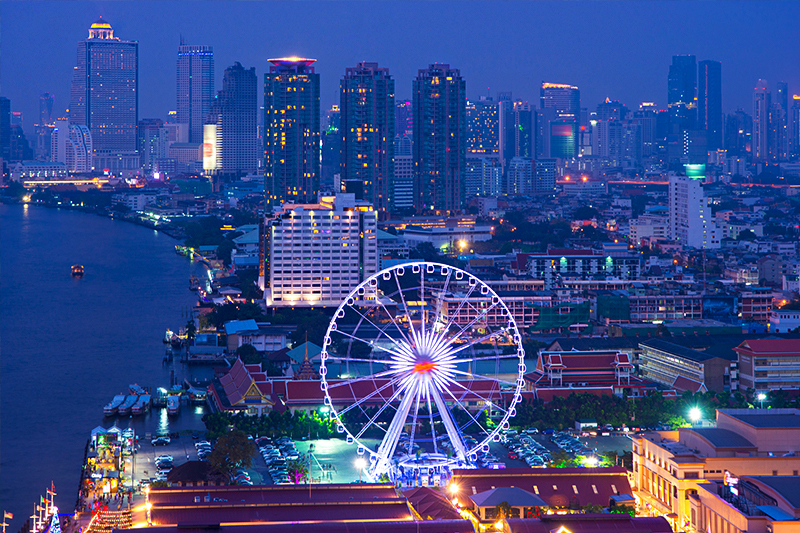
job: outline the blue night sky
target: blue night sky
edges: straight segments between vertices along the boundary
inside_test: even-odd
[[[62,116],[68,104],[72,70],[75,64],[76,43],[87,37],[89,25],[101,15],[113,25],[117,37],[139,41],[140,117],[164,117],[175,105],[176,50],[181,35],[191,44],[209,44],[214,47],[216,86],[220,89],[223,70],[237,60],[247,67],[255,66],[261,83],[270,57],[300,55],[317,59],[316,67],[321,76],[323,109],[338,101],[338,82],[346,67],[367,59],[388,67],[395,79],[397,99],[410,97],[412,80],[417,70],[437,61],[459,68],[467,83],[468,98],[510,90],[515,97],[536,101],[541,81],[579,85],[582,106],[592,110],[607,96],[634,108],[642,101],[653,101],[665,108],[667,74],[672,54],[696,54],[698,61],[709,58],[723,62],[723,111],[739,108],[752,112],[751,92],[759,78],[767,79],[773,92],[777,81],[788,81],[791,92],[800,94],[799,2],[757,1],[646,1],[426,2],[202,1],[142,1],[48,2],[3,0],[0,4],[0,94],[11,99],[13,111],[22,111],[27,133],[38,118],[38,95],[43,92],[56,93],[56,116]]]

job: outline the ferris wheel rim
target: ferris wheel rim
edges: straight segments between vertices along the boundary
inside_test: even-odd
[[[411,269],[412,274],[420,274],[423,281],[425,273],[441,273],[460,272],[460,279],[465,279],[470,286],[481,286],[481,294],[492,299],[492,307],[497,306],[508,321],[508,328],[500,328],[499,332],[510,330],[510,336],[516,346],[515,353],[502,358],[518,358],[517,378],[515,383],[475,374],[478,380],[496,382],[488,394],[510,395],[511,399],[500,420],[493,429],[484,428],[471,414],[462,402],[468,393],[477,396],[489,404],[489,412],[495,406],[491,400],[487,400],[455,380],[452,381],[463,389],[460,400],[449,389],[445,388],[451,399],[444,398],[445,403],[451,400],[468,414],[485,436],[473,446],[465,446],[466,452],[464,457],[457,457],[454,452],[449,460],[436,460],[436,466],[475,462],[478,453],[488,451],[490,443],[501,441],[501,433],[509,428],[509,421],[516,414],[515,408],[521,401],[521,394],[524,383],[525,357],[521,334],[511,311],[499,295],[489,285],[473,274],[454,266],[436,262],[422,261],[411,261],[390,266],[375,273],[365,279],[349,292],[337,308],[330,321],[323,340],[320,358],[320,376],[325,405],[329,408],[330,418],[337,424],[337,433],[345,433],[348,443],[357,445],[359,455],[370,454],[370,468],[375,468],[382,460],[386,463],[393,463],[399,449],[396,442],[390,457],[383,457],[380,452],[381,446],[372,446],[364,442],[363,435],[366,429],[375,424],[376,417],[365,424],[365,428],[358,435],[354,435],[342,419],[343,415],[355,406],[360,406],[360,401],[343,409],[337,409],[329,391],[330,387],[326,375],[328,360],[352,360],[329,352],[329,348],[332,344],[331,333],[343,333],[338,328],[337,319],[344,317],[343,312],[348,306],[374,326],[355,306],[358,296],[363,296],[367,288],[374,290],[377,298],[379,280],[387,275],[405,275],[406,269]],[[339,381],[335,386],[346,386],[355,395],[352,385],[357,382],[384,379],[389,374],[385,371]],[[372,395],[391,385],[399,391],[404,390],[397,387],[394,379],[388,379],[381,389],[376,388]],[[395,400],[398,395],[397,391],[392,397],[386,400],[378,415]],[[369,362],[385,368],[389,361],[369,359]],[[499,353],[485,358],[499,361],[501,358]],[[409,449],[401,458],[413,456],[413,450]],[[514,388],[513,390],[503,390],[501,383]],[[392,295],[402,294],[404,289],[400,288],[398,280],[398,291]],[[430,413],[430,420],[432,424],[434,419],[432,410]],[[470,342],[464,347],[472,347],[475,343]],[[394,418],[399,415],[399,411],[395,408]],[[466,302],[471,291],[461,301]],[[408,308],[403,299],[404,308],[408,314]],[[408,413],[403,417],[408,424]],[[443,420],[445,414],[437,411]],[[374,340],[368,344],[374,348]],[[385,330],[376,329],[385,335]],[[434,432],[433,441],[437,440]],[[394,322],[389,313],[390,320]]]

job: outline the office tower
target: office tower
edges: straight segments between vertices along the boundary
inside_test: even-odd
[[[7,163],[10,159],[10,139],[11,119],[10,100],[4,97],[0,97],[0,158]]]
[[[626,121],[622,123],[620,150],[620,162],[623,166],[630,167],[637,167],[641,165],[643,155],[642,129],[641,125],[633,121]]]
[[[465,193],[467,198],[478,196],[498,196],[506,193],[506,186],[502,183],[503,169],[498,159],[486,157],[478,155],[467,155],[466,161],[465,182]]]
[[[639,106],[639,110],[633,112],[632,122],[639,124],[641,130],[642,148],[642,157],[646,158],[652,156],[657,150],[657,115],[658,111],[654,103],[644,102]]]
[[[395,118],[396,123],[395,130],[397,135],[406,135],[413,136],[413,111],[412,102],[408,100],[404,100],[396,103]]]
[[[767,159],[769,155],[769,116],[771,104],[771,94],[766,80],[759,80],[753,93],[752,138],[752,145],[751,154],[754,161],[763,161]]]
[[[429,210],[451,213],[461,212],[465,198],[466,140],[466,85],[458,70],[447,64],[432,64],[426,69],[420,69],[413,83],[413,152],[415,175],[415,205],[418,211]]]
[[[354,186],[364,194],[356,197],[369,201],[377,211],[389,211],[391,204],[391,192],[394,170],[395,106],[395,84],[387,68],[380,68],[377,63],[361,62],[355,67],[349,67],[340,83],[341,180],[345,187]]]
[[[705,60],[698,63],[697,124],[697,128],[707,130],[708,151],[714,151],[723,148],[722,135],[723,131],[722,114],[722,98],[721,63],[717,61]]]
[[[113,170],[129,170],[138,169],[139,159],[137,152],[138,100],[138,42],[123,41],[116,37],[110,24],[101,18],[90,26],[88,39],[77,44],[77,64],[73,73],[70,106],[70,123],[87,125],[92,134],[94,154],[98,159],[94,164],[95,168],[109,168]]]
[[[40,95],[39,118],[38,125],[49,125],[53,124],[53,111],[55,95],[46,92]]]
[[[87,173],[92,171],[92,155],[93,151],[91,134],[87,126],[70,124],[69,120],[57,120],[55,124],[51,136],[51,161],[63,163],[69,172]]]
[[[321,166],[320,189],[323,191],[332,191],[337,190],[335,184],[340,182],[341,160],[341,147],[342,141],[340,132],[341,116],[340,108],[338,104],[334,104],[330,110],[326,113],[322,132],[321,133]]]
[[[230,176],[255,172],[258,167],[257,125],[258,89],[255,67],[246,69],[237,61],[233,66],[227,68],[224,73],[222,87],[211,105],[204,125],[203,168],[208,173],[221,174]]]
[[[15,161],[28,161],[33,159],[33,151],[24,133],[22,126],[19,124],[12,123],[10,127],[10,160]]]
[[[176,123],[188,124],[188,143],[203,143],[203,126],[211,104],[214,99],[214,62],[213,47],[206,45],[187,45],[182,39],[178,49],[177,66],[177,110]]]
[[[596,114],[596,120],[601,121],[605,121],[614,120],[621,121],[626,119],[628,114],[628,108],[618,101],[613,101],[607,97],[604,102],[598,104]]]
[[[768,150],[770,159],[777,161],[784,161],[788,159],[788,136],[786,114],[784,109],[779,103],[775,102],[770,105],[769,110],[768,143]]]
[[[398,135],[394,138],[394,177],[392,201],[392,211],[396,213],[410,213],[414,207],[414,167],[413,162],[412,139],[410,134]]]
[[[16,125],[21,127],[22,129],[23,125],[23,117],[22,112],[11,112],[11,124],[12,126]]]
[[[467,157],[471,154],[498,158],[500,150],[499,144],[500,140],[500,132],[499,103],[487,97],[482,97],[477,101],[468,101],[466,109],[467,131]]]
[[[593,152],[594,155],[604,160],[606,166],[619,166],[621,163],[623,128],[622,122],[615,120],[604,120],[602,121],[597,121],[593,128],[594,135]]]
[[[789,131],[788,138],[789,136],[790,149],[793,155],[797,155],[800,154],[800,95],[793,95],[793,104],[790,110],[789,121]]]
[[[702,185],[702,179],[695,179],[685,176],[671,175],[669,179],[669,237],[686,247],[701,249],[720,248],[720,233],[713,218],[711,211],[710,198],[705,195]]]
[[[724,147],[728,155],[739,156],[743,156],[751,150],[752,118],[744,110],[740,109],[735,112],[727,115],[725,119],[725,126]]]
[[[542,111],[550,111],[541,115],[543,120],[539,122],[542,138],[542,150],[537,149],[543,156],[556,158],[571,159],[577,156],[578,138],[578,125],[580,118],[580,92],[577,87],[564,84],[542,83],[540,94],[540,107]]]
[[[377,242],[377,213],[368,202],[357,200],[354,195],[342,193],[334,196],[320,196],[315,204],[286,203],[276,213],[265,216],[266,258],[266,271],[264,293],[267,307],[336,307],[361,282],[378,271]]]
[[[529,103],[520,101],[512,102],[509,92],[507,100],[501,100],[499,112],[500,124],[499,123],[500,137],[499,145],[500,151],[500,160],[505,167],[513,157],[524,157],[533,158],[536,154],[535,148],[536,136],[536,112]]]
[[[782,108],[784,112],[788,112],[789,108],[789,90],[787,82],[777,82],[776,87],[776,101]],[[788,113],[786,118],[788,119]]]
[[[151,171],[158,170],[156,162],[160,159],[168,158],[169,154],[169,133],[162,120],[158,119],[144,119],[139,122],[138,144],[142,170]]]
[[[541,193],[551,193],[555,191],[557,174],[556,163],[556,159],[542,158],[535,161],[536,176],[535,191]]]
[[[298,203],[315,201],[319,189],[320,171],[319,137],[320,133],[320,85],[319,76],[311,65],[316,60],[294,57],[268,60],[273,64],[265,75],[264,100],[264,111],[265,189],[268,201],[273,205],[278,205],[283,201]]]
[[[694,128],[696,117],[696,106],[695,101],[697,89],[697,67],[695,55],[679,55],[673,56],[668,75],[668,102],[670,121],[670,129],[669,133],[674,134]]]

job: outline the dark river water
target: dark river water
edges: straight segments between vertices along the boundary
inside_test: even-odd
[[[0,204],[0,439],[0,505],[14,516],[7,531],[17,532],[52,482],[56,483],[56,503],[63,512],[73,511],[85,444],[95,426],[135,427],[137,433],[202,428],[202,408],[184,406],[179,417],[171,420],[158,408],[141,417],[121,420],[103,419],[102,407],[134,382],[151,388],[169,385],[171,369],[182,382],[183,377],[205,378],[210,369],[187,369],[178,362],[164,365],[165,346],[162,341],[166,328],[176,330],[186,323],[196,296],[187,289],[190,274],[205,275],[202,266],[174,253],[175,240],[154,230],[89,214],[32,206]],[[86,273],[81,279],[70,277],[70,266],[83,263]]]

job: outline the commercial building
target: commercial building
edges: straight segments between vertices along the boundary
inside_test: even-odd
[[[503,173],[503,169],[498,159],[480,156],[468,156],[466,160],[465,183],[465,193],[467,198],[471,198],[475,196],[498,196],[503,194],[506,188],[502,182]]]
[[[780,309],[772,309],[769,321],[769,331],[772,333],[787,333],[800,328],[800,310]]]
[[[264,117],[265,189],[271,206],[278,206],[283,202],[299,203],[314,202],[319,191],[320,170],[320,79],[313,66],[314,59],[291,57],[271,59],[270,72],[264,74]]]
[[[168,131],[164,126],[163,121],[159,119],[144,119],[139,121],[138,138],[138,143],[142,169],[149,171],[157,170],[156,160],[168,158],[170,144]]]
[[[398,212],[411,213],[414,209],[414,167],[412,151],[412,139],[410,135],[405,134],[396,136],[394,142],[394,176],[392,200],[392,212]]]
[[[654,338],[641,341],[640,373],[643,378],[666,386],[680,392],[687,391],[698,392],[711,390],[716,392],[731,391],[731,365],[734,354],[727,358],[686,347],[662,338]]]
[[[51,161],[64,164],[68,172],[92,172],[92,155],[93,151],[92,136],[87,126],[81,125],[73,125],[68,120],[64,121],[57,121],[51,135]]]
[[[465,200],[466,144],[467,127],[466,120],[466,84],[459,71],[447,64],[432,64],[426,69],[420,69],[413,83],[413,155],[415,178],[414,201],[417,212],[431,211],[455,214],[463,209]]]
[[[340,194],[336,196],[320,196],[317,204],[300,204],[284,203],[279,211],[265,218],[266,279],[263,288],[267,305],[277,307],[338,306],[354,287],[377,271],[377,214],[370,203],[356,200],[354,194]]]
[[[739,385],[742,390],[749,389],[766,393],[772,390],[800,390],[800,339],[760,339],[758,340],[746,340],[733,350],[738,354]]]
[[[695,55],[678,55],[672,57],[672,63],[669,68],[667,92],[670,124],[670,133],[675,134],[694,128],[697,111],[696,107],[697,77],[698,72]]]
[[[177,54],[177,113],[176,120],[178,124],[187,124],[188,138],[185,142],[196,143],[202,143],[204,139],[203,126],[214,97],[214,57],[212,45],[193,45],[185,44],[182,39]]]
[[[536,158],[536,112],[528,102],[508,100],[499,101],[499,132],[500,136],[499,143],[499,157],[503,165],[507,165],[510,160],[515,157]]]
[[[639,255],[626,252],[622,253],[587,249],[551,249],[545,252],[529,254],[528,259],[528,271],[531,276],[537,279],[545,279],[545,288],[551,288],[558,278],[577,278],[581,279],[610,278],[616,278],[624,280],[637,280],[641,271],[641,261]]]
[[[753,93],[752,137],[752,143],[751,154],[754,161],[764,161],[768,159],[769,155],[769,114],[771,106],[771,94],[767,81],[759,79]]]
[[[721,244],[720,233],[712,215],[709,198],[705,195],[701,181],[690,177],[684,176],[671,175],[669,179],[669,195],[670,239],[676,241],[686,247],[705,249],[719,248]]]
[[[203,169],[209,174],[241,175],[256,171],[258,167],[257,112],[258,102],[257,97],[258,89],[255,68],[246,69],[237,61],[233,66],[226,69],[223,78],[222,88],[210,107],[204,126],[203,157]]]
[[[137,150],[138,104],[138,41],[123,41],[116,37],[110,24],[101,18],[90,26],[88,40],[78,42],[77,63],[73,73],[69,118],[71,124],[87,126],[91,132],[94,155],[96,160],[93,166],[98,169],[123,170],[134,170],[139,168],[140,161]]]
[[[395,84],[387,68],[380,68],[377,63],[361,62],[355,67],[347,68],[345,76],[340,82],[340,104],[341,168],[340,179],[346,192],[354,192],[358,198],[371,202],[377,211],[389,211],[392,204],[392,188],[394,173],[395,107]]]
[[[466,143],[467,156],[482,156],[494,158],[498,158],[500,151],[500,103],[486,97],[482,97],[476,101],[468,101],[466,107],[467,132]]]
[[[698,128],[706,130],[707,147],[710,152],[723,148],[722,97],[721,63],[713,60],[705,60],[698,63],[698,83],[697,104]]]
[[[647,433],[633,438],[633,460],[634,494],[642,512],[667,517],[675,529],[687,529],[692,523],[692,509],[697,509],[693,500],[700,490],[700,485],[711,482],[722,482],[732,476],[740,479],[744,476],[796,476],[800,465],[800,458],[796,455],[800,450],[800,409],[724,409],[716,411],[716,428],[697,427]],[[730,529],[713,529],[721,533]],[[695,513],[694,524],[700,519]]]

